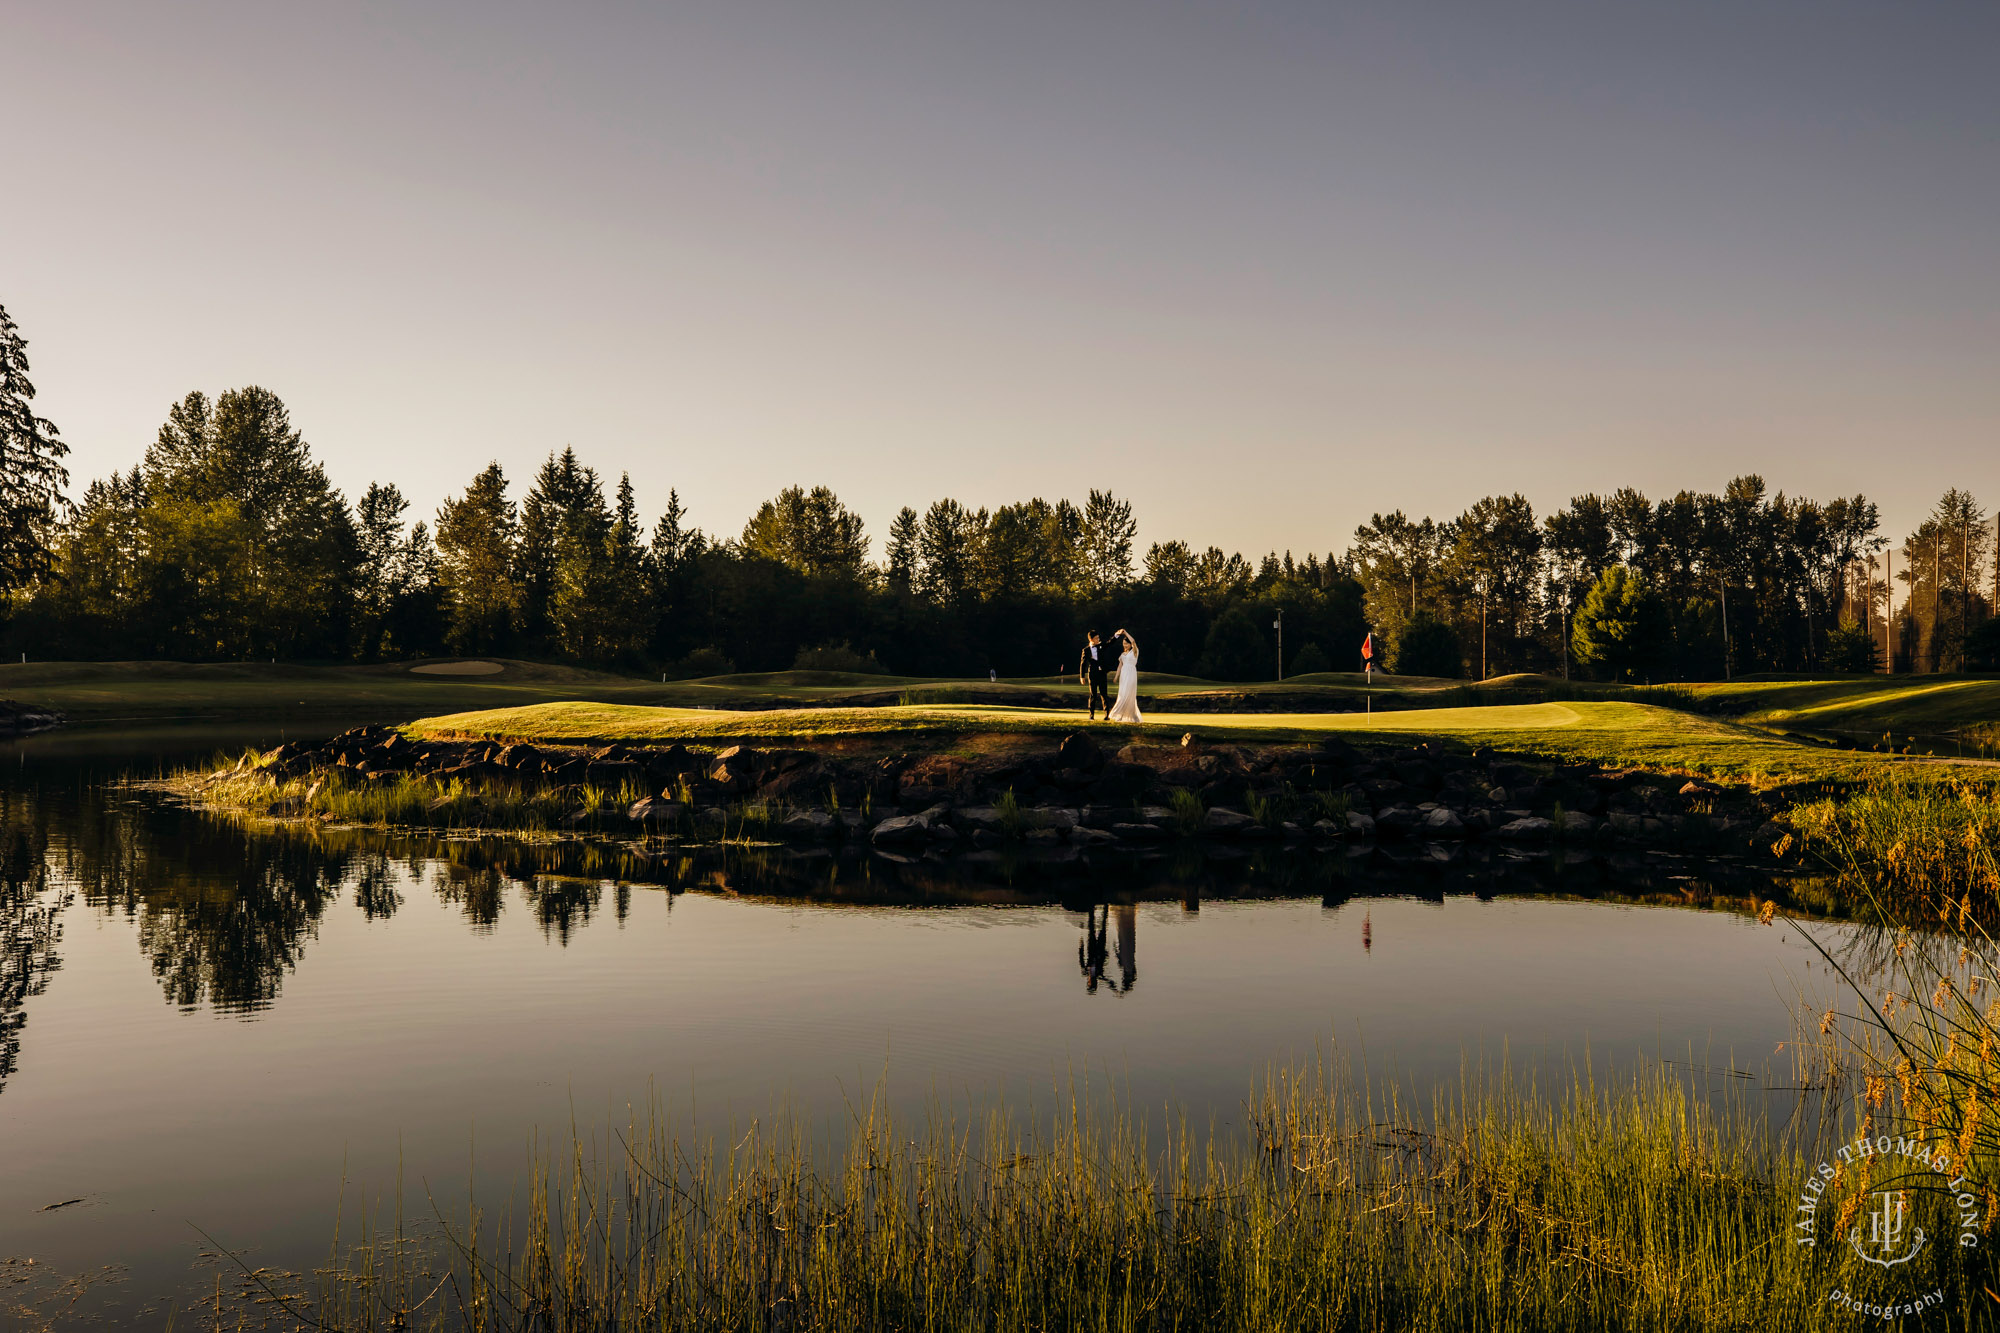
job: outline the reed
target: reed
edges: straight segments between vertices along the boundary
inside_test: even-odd
[[[1801,854],[1831,874],[1853,896],[1869,898],[1899,921],[1929,920],[1960,929],[1975,919],[1991,923],[2000,905],[2000,865],[1996,865],[1996,849],[2000,849],[2000,800],[1990,779],[1891,771],[1874,774],[1859,786],[1794,804],[1785,816]]]
[[[1584,1079],[1553,1100],[1517,1081],[1468,1079],[1420,1114],[1307,1069],[1274,1073],[1250,1100],[1238,1128],[1193,1134],[1183,1122],[1155,1144],[1126,1112],[1080,1098],[1025,1127],[999,1111],[963,1120],[935,1107],[919,1126],[892,1119],[879,1098],[854,1114],[850,1138],[829,1153],[793,1124],[757,1127],[727,1150],[687,1148],[657,1112],[536,1161],[524,1216],[483,1221],[474,1200],[420,1259],[376,1244],[338,1253],[301,1318],[328,1329],[994,1330],[1763,1329],[1815,1326],[1832,1287],[1866,1291],[1866,1269],[1840,1245],[1805,1250],[1791,1243],[1792,1203],[1813,1163],[1797,1143],[1779,1150],[1760,1115],[1712,1103],[1665,1077],[1602,1089]],[[1918,1257],[1909,1276],[1948,1295],[1929,1327],[1966,1327],[1989,1303],[1984,1250],[1938,1245]]]

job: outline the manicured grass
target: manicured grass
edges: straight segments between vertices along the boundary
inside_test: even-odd
[[[1833,731],[1862,735],[1892,731],[1898,735],[1944,733],[2000,723],[2000,677],[1865,676],[1831,680],[1750,680],[1687,686],[1705,706],[1762,725]]]
[[[1334,735],[1357,743],[1410,742],[1423,737],[1523,754],[1737,776],[1757,774],[1798,778],[1857,777],[1899,760],[1799,743],[1726,721],[1643,704],[1581,701],[1429,710],[1371,715],[1315,713],[1273,714],[1153,713],[1142,728],[1097,724],[1093,732],[1111,744],[1135,739],[1172,745],[1185,733],[1210,741],[1279,743],[1310,742]],[[980,736],[1057,735],[1088,726],[1080,711],[973,706],[933,706],[744,711],[638,707],[606,703],[568,702],[431,717],[408,727],[413,736],[474,735],[575,744],[682,741],[696,743],[856,740],[892,743],[902,738],[938,743]]]
[[[59,709],[77,722],[318,716],[396,720],[449,711],[498,708],[560,700],[719,708],[908,704],[1047,705],[1056,699],[1084,701],[1084,691],[1070,675],[1001,680],[887,676],[817,671],[750,673],[668,682],[503,658],[484,658],[503,667],[492,675],[433,675],[412,673],[413,662],[360,665],[308,665],[284,663],[78,662],[0,664],[0,696]],[[1256,696],[1280,693],[1307,706],[1358,707],[1370,696],[1382,707],[1420,707],[1451,700],[1465,682],[1378,676],[1371,690],[1358,673],[1328,673],[1282,682],[1232,683],[1148,672],[1142,679],[1147,698],[1187,693]]]

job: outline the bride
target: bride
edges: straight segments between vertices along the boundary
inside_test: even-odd
[[[1136,642],[1128,632],[1120,628],[1114,636],[1122,645],[1118,670],[1118,687],[1115,701],[1107,715],[1107,721],[1139,725],[1143,720],[1138,704],[1137,667],[1138,651]]]

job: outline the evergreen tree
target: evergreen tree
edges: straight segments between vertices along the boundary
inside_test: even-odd
[[[1128,584],[1133,575],[1132,557],[1137,528],[1129,502],[1119,500],[1108,490],[1091,489],[1082,513],[1079,537],[1081,548],[1081,570],[1086,594],[1100,595]]]
[[[1604,571],[1575,615],[1572,639],[1577,659],[1604,679],[1630,681],[1653,675],[1666,643],[1665,607],[1641,577],[1623,566],[1614,565]]]
[[[356,509],[360,561],[356,587],[358,647],[362,657],[380,656],[390,616],[406,590],[407,564],[402,515],[409,505],[394,484],[371,483]]]
[[[49,572],[58,525],[69,511],[64,492],[70,478],[62,461],[69,451],[53,423],[31,411],[35,390],[28,376],[26,342],[4,307],[0,305],[0,596]]]
[[[514,577],[519,564],[516,542],[516,509],[506,497],[507,483],[500,465],[495,461],[475,477],[461,498],[446,501],[437,514],[438,584],[447,621],[446,639],[460,653],[492,652],[506,647],[512,638],[521,599]]]
[[[915,510],[906,506],[899,510],[890,526],[886,550],[886,583],[892,594],[903,595],[912,592],[915,586],[920,544],[920,521]]]
[[[977,589],[976,575],[981,564],[988,517],[986,510],[970,511],[954,499],[934,501],[924,516],[918,539],[918,592],[939,606],[964,607],[970,604]]]
[[[795,485],[784,489],[775,500],[765,502],[746,525],[740,542],[746,554],[775,561],[810,577],[861,578],[869,545],[861,518],[845,507],[828,487],[815,487],[810,493]]]

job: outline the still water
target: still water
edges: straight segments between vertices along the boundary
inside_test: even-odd
[[[1233,1125],[1255,1080],[1274,1064],[1328,1055],[1416,1094],[1483,1062],[1562,1081],[1587,1060],[1600,1076],[1668,1058],[1714,1087],[1782,1089],[1791,1066],[1775,1049],[1833,985],[1797,931],[1731,909],[1774,887],[1741,870],[1648,857],[1622,863],[1285,855],[1046,864],[995,857],[955,865],[744,851],[662,859],[611,845],[412,840],[341,830],[246,832],[130,781],[269,734],[177,733],[29,737],[0,751],[0,1257],[46,1302],[54,1276],[94,1275],[76,1310],[108,1324],[155,1325],[167,1309],[235,1281],[208,1238],[256,1265],[304,1271],[325,1258],[338,1218],[393,1222],[399,1169],[407,1213],[422,1222],[427,1188],[455,1211],[473,1184],[489,1206],[522,1193],[531,1144],[626,1121],[629,1107],[657,1102],[680,1126],[720,1138],[783,1109],[837,1137],[851,1103],[1049,1106],[1082,1080],[1147,1113],[1183,1107],[1194,1124]]]

